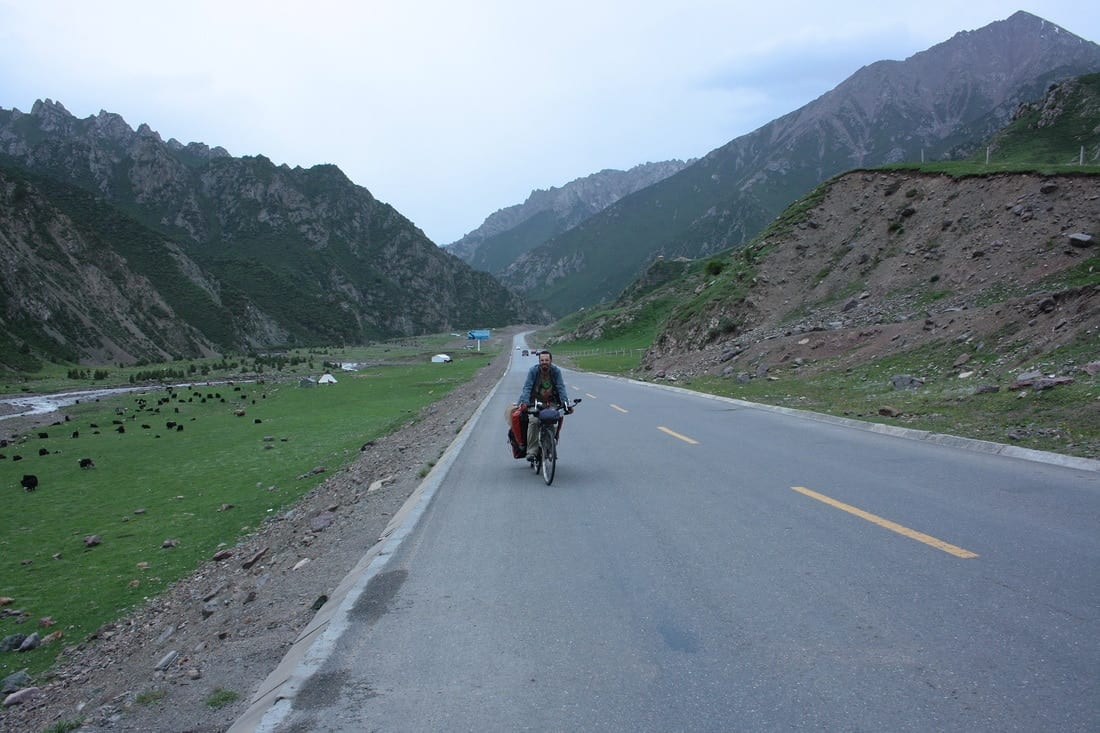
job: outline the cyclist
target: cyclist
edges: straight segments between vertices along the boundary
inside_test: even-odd
[[[521,410],[521,414],[526,415],[527,406],[537,400],[547,405],[556,404],[561,405],[567,415],[571,412],[561,369],[552,363],[552,354],[547,350],[543,350],[538,353],[539,362],[529,369],[523,389],[517,403]],[[536,450],[537,422],[529,419],[527,428],[526,457],[528,461],[534,461]]]

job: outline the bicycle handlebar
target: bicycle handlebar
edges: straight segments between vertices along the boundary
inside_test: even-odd
[[[546,404],[537,400],[532,404],[527,406],[527,413],[534,415],[547,406]],[[557,407],[563,410],[566,414],[570,414],[578,403],[582,402],[582,398],[574,398],[569,405],[564,405],[558,404]]]

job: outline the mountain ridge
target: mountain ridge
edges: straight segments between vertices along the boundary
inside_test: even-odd
[[[1020,104],[1037,99],[1055,81],[1100,70],[1100,47],[1034,15],[1021,11],[974,31],[964,31],[903,61],[881,61],[865,66],[831,91],[808,104],[714,150],[681,171],[623,199],[570,230],[521,256],[501,276],[504,283],[532,295],[559,316],[583,306],[610,301],[656,257],[701,257],[746,242],[793,201],[830,176],[857,167],[936,157],[963,157],[1005,124]]]
[[[0,109],[0,157],[10,174],[7,191],[36,189],[38,198],[57,196],[55,211],[88,228],[109,220],[126,232],[131,252],[144,251],[155,242],[175,253],[174,263],[126,261],[138,269],[118,279],[160,284],[160,298],[170,311],[194,309],[196,298],[207,316],[191,324],[203,337],[190,343],[171,340],[183,319],[177,318],[145,332],[132,317],[117,313],[127,327],[120,330],[104,354],[82,344],[90,332],[78,326],[89,318],[62,288],[39,300],[39,312],[31,312],[23,295],[27,278],[14,269],[1,272],[5,294],[0,321],[16,354],[35,349],[45,358],[109,359],[121,362],[200,355],[214,348],[224,351],[366,341],[379,338],[544,320],[544,312],[433,244],[414,224],[328,163],[307,169],[276,166],[264,156],[234,158],[219,147],[168,141],[144,124],[133,130],[119,115],[105,112],[78,121],[58,102],[38,100],[29,114]],[[8,209],[0,229],[9,232],[29,231],[14,219],[34,212]],[[27,324],[44,320],[52,323],[43,342]],[[50,292],[57,277],[35,279],[36,292]],[[115,233],[109,230],[85,232],[94,240],[110,242]],[[180,279],[195,286],[186,287],[162,289]],[[33,231],[48,229],[56,224],[43,219]],[[161,268],[163,278],[141,266]],[[37,216],[53,216],[40,207]]]
[[[564,232],[630,194],[683,169],[690,161],[671,160],[643,163],[626,170],[606,169],[571,181],[561,186],[534,190],[523,203],[504,208],[490,215],[479,227],[446,248],[476,268],[498,274],[521,254]]]

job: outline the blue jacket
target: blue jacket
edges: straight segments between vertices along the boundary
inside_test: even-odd
[[[543,386],[538,384],[540,375],[540,366],[536,364],[529,369],[523,389],[517,403],[533,404],[536,399],[542,400],[541,394],[532,395],[536,388]],[[557,396],[558,402],[564,406],[568,404],[568,398],[561,370],[552,363],[549,368],[549,382]]]

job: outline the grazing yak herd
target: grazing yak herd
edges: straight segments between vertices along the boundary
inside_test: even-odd
[[[141,413],[160,413],[162,407],[170,405],[173,401],[188,402],[226,401],[220,392],[201,393],[199,386],[191,386],[186,397],[178,388],[166,387],[167,396],[158,398],[152,405],[145,396],[135,397],[135,410],[129,411],[125,408],[115,408],[116,418],[112,422],[112,430],[120,434],[126,434],[126,422],[135,423]],[[25,449],[34,438],[33,433],[0,440],[0,461],[24,461],[24,456],[19,451]],[[38,473],[24,473],[19,484],[27,492],[36,491],[40,485],[40,478]],[[80,469],[88,470],[97,467],[93,457],[83,456],[76,459]],[[66,451],[41,447],[36,451],[39,458],[54,457]],[[164,426],[166,431],[182,432],[185,426],[177,420],[166,420]],[[94,436],[102,431],[97,423],[89,423],[88,427]],[[47,440],[50,436],[49,432],[37,432],[37,440]],[[50,427],[60,427],[71,420],[66,415],[63,421],[56,422]],[[81,435],[80,430],[71,430],[70,439],[77,440]],[[140,423],[141,430],[152,430],[150,423]],[[38,469],[44,476],[48,476],[46,466]],[[236,409],[233,414],[240,416],[244,415],[244,410]],[[173,410],[177,415],[181,411],[177,405]],[[233,387],[234,391],[240,391],[240,387]]]

